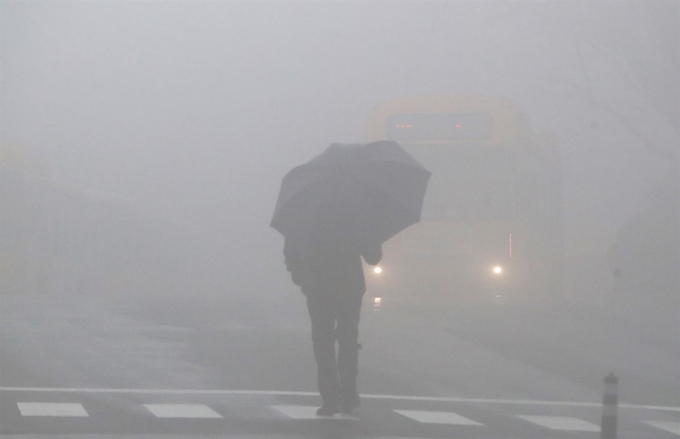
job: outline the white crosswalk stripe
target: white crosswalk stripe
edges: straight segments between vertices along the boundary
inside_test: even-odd
[[[580,431],[600,432],[600,426],[577,418],[569,417],[547,416],[539,416],[517,415],[517,417],[532,423],[554,430]]]
[[[75,403],[61,403],[25,402],[19,402],[17,405],[22,416],[28,417],[33,416],[58,417],[88,417],[89,415],[81,404]]]
[[[206,405],[194,404],[144,404],[145,407],[158,418],[222,418],[222,416]]]
[[[651,421],[643,421],[644,423],[665,431],[675,434],[680,436],[680,422],[673,422]]]
[[[314,406],[288,405],[275,405],[271,407],[283,414],[292,419],[319,419],[319,416],[316,415],[316,411],[318,407]],[[358,418],[347,414],[340,413],[333,416],[337,419],[352,420],[357,420]]]
[[[247,419],[270,419],[316,420],[323,419],[316,415],[317,405],[273,405],[269,403],[253,405],[251,400],[245,407],[237,405],[233,410],[220,401],[213,407],[203,404],[125,402],[136,407],[122,410],[119,405],[102,404],[95,400],[81,403],[69,402],[53,402],[27,401],[15,402],[20,417],[82,418],[100,417],[105,414],[103,407],[114,408],[115,416],[135,414],[142,417],[153,417],[161,419],[222,419],[235,417],[243,420],[244,412]],[[473,428],[494,428],[475,419],[474,412],[470,418],[453,411],[435,411],[396,409],[385,407],[386,411],[398,414],[405,419],[401,422],[415,422],[426,425],[469,426]],[[600,432],[600,425],[576,417],[521,414],[505,412],[503,417],[519,419],[538,427],[555,431]],[[644,425],[650,432],[662,430],[673,435],[680,436],[680,422],[672,420],[646,420],[638,418],[636,422]],[[359,410],[357,415],[336,414],[333,419],[358,421],[359,419],[374,416],[369,412]],[[0,419],[7,415],[11,415],[12,411],[5,411],[0,414]]]
[[[397,413],[422,423],[440,424],[465,425],[482,426],[483,424],[467,418],[452,412],[425,411],[409,410],[393,410]]]

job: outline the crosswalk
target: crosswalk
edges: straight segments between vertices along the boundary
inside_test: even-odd
[[[572,417],[554,416],[519,415],[516,417],[552,430],[573,431],[581,431],[600,432],[600,426],[584,420]]]
[[[316,406],[271,401],[247,405],[234,409],[238,404],[232,400],[195,403],[128,400],[105,404],[103,411],[101,401],[68,402],[19,400],[10,403],[6,401],[0,405],[0,423],[9,419],[68,418],[79,419],[105,416],[106,409],[116,411],[116,416],[131,416],[139,418],[134,422],[140,423],[147,419],[167,420],[178,419],[201,421],[217,420],[233,417],[235,412],[250,410],[252,419],[269,419],[307,421],[324,419],[316,416]],[[500,421],[489,421],[489,409],[485,412],[477,407],[481,414],[475,415],[475,407],[468,407],[462,413],[450,410],[422,410],[411,407],[391,407],[388,403],[365,410],[363,406],[355,415],[336,415],[335,420],[353,422],[371,418],[380,409],[382,418],[419,425],[463,427],[474,429],[484,429],[495,423],[497,429]],[[496,416],[523,425],[528,429],[532,428],[546,431],[592,433],[583,437],[597,437],[600,430],[598,422],[599,412],[592,410],[579,416],[540,413],[530,413],[518,409],[517,412],[491,410]],[[626,428],[632,427],[643,433],[640,437],[680,437],[680,421],[666,413],[657,413],[650,410],[638,412],[633,422],[626,423]]]
[[[222,416],[207,405],[191,404],[143,404],[156,418],[188,418],[195,419],[218,418],[222,418]]]
[[[484,425],[480,423],[462,416],[456,413],[449,412],[410,410],[393,410],[397,413],[421,423],[446,424],[453,425],[475,425],[479,426]]]
[[[648,424],[657,428],[674,434],[680,436],[680,422],[673,422],[651,421],[644,421]]]
[[[55,403],[33,402],[20,402],[16,404],[22,416],[29,417],[88,417],[89,415],[81,404],[77,403]]]

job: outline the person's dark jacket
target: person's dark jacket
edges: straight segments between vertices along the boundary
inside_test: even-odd
[[[382,249],[380,244],[364,243],[360,245],[350,244],[341,238],[332,239],[326,238],[315,241],[312,245],[301,246],[287,238],[284,245],[284,254],[286,266],[294,283],[300,286],[304,295],[315,294],[334,293],[339,292],[343,294],[365,294],[366,287],[361,257],[369,264],[374,265],[378,264],[382,257]]]

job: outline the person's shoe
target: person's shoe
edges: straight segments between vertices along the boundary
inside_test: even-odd
[[[329,417],[334,415],[340,412],[340,409],[336,406],[327,406],[325,405],[317,409],[316,414],[318,416],[324,416]]]
[[[343,400],[340,411],[346,414],[351,414],[352,410],[360,405],[360,397],[357,392],[350,397]]]

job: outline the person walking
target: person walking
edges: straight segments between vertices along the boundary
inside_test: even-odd
[[[332,144],[321,153],[307,162],[291,169],[283,178],[270,225],[285,237],[284,252],[285,262],[295,284],[299,285],[306,298],[311,324],[313,349],[318,369],[318,388],[324,404],[316,411],[319,416],[331,416],[339,412],[350,413],[360,402],[357,386],[358,364],[358,330],[362,300],[366,289],[362,259],[373,266],[382,259],[382,243],[420,220],[423,201],[431,173],[395,142],[386,140],[362,144]]]
[[[284,246],[285,263],[294,283],[299,286],[306,299],[311,323],[312,343],[318,371],[318,389],[324,404],[317,411],[317,416],[331,416],[340,412],[349,413],[361,403],[357,388],[358,364],[358,352],[361,346],[358,342],[358,330],[362,301],[366,288],[361,257],[370,265],[377,265],[382,257],[382,249],[380,243],[362,242],[352,239],[350,220],[344,214],[346,210],[325,208],[325,220],[318,221],[314,233],[303,243],[286,238]]]

